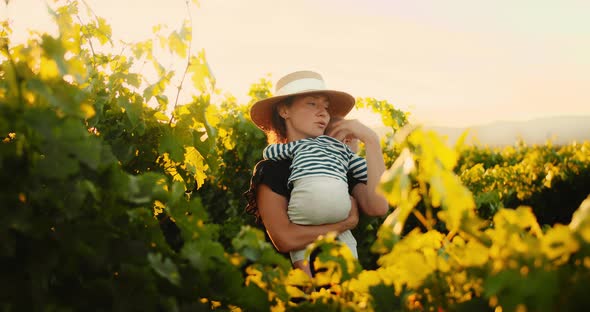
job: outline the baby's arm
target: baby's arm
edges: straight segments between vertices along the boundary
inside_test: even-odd
[[[351,158],[349,160],[349,167],[348,165],[349,171],[353,177],[361,181],[367,182],[368,178],[367,169],[367,164],[366,159],[355,154],[352,154]]]
[[[266,147],[263,151],[263,158],[271,160],[279,160],[292,159],[293,155],[293,148],[296,142],[291,142],[284,144],[271,144]]]

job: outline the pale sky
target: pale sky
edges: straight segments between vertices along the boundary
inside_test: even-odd
[[[356,96],[386,100],[401,109],[410,112],[414,120],[428,125],[467,126],[499,120],[522,120],[555,115],[590,115],[590,0],[502,0],[488,1],[454,0],[200,0],[200,7],[192,6],[193,28],[195,49],[204,48],[210,65],[217,80],[217,87],[246,103],[249,86],[269,74],[273,81],[293,70],[314,69],[323,75],[329,88],[346,91]],[[115,39],[138,41],[149,38],[154,24],[167,24],[172,29],[177,29],[188,15],[185,0],[86,0],[96,13],[111,23]],[[10,0],[10,5],[0,4],[0,17],[13,19],[15,36],[25,36],[27,29],[48,29],[53,27],[43,0]]]

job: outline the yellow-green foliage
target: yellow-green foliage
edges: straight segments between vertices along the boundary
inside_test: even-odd
[[[191,53],[190,22],[183,22],[180,30],[168,33],[156,26],[154,39],[128,45],[114,54],[110,28],[102,18],[80,14],[78,0],[52,10],[60,34],[55,36],[34,32],[25,44],[11,45],[9,22],[2,22],[0,32],[0,197],[2,216],[0,223],[0,309],[10,311],[62,310],[67,311],[103,310],[180,311],[209,310],[279,311],[288,310],[311,311],[590,311],[587,287],[590,283],[590,198],[580,203],[570,223],[540,226],[531,206],[504,208],[501,200],[513,195],[521,200],[587,173],[590,167],[590,142],[559,146],[517,146],[497,150],[473,147],[449,148],[435,132],[407,126],[406,114],[385,101],[358,98],[358,104],[380,114],[384,124],[394,130],[382,140],[387,168],[379,188],[394,209],[388,217],[360,224],[359,255],[377,257],[374,268],[365,268],[331,232],[311,245],[322,249],[313,264],[319,271],[313,279],[298,271],[267,242],[263,232],[246,222],[242,193],[248,188],[251,170],[265,145],[264,135],[247,118],[248,107],[254,100],[270,96],[271,85],[265,78],[251,88],[251,103],[240,105],[230,96],[214,104],[215,82],[202,51]],[[186,59],[186,68],[180,79],[154,57],[154,46],[166,47],[173,56]],[[185,102],[165,96],[165,89],[181,90],[186,76],[197,94]],[[150,64],[159,77],[151,82],[133,69],[136,64]],[[494,206],[494,214],[481,218],[482,202]],[[421,226],[403,232],[413,216]]]

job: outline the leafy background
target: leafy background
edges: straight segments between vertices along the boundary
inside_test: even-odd
[[[585,289],[590,280],[590,169],[590,143],[528,145],[523,141],[502,149],[460,144],[449,147],[438,134],[407,124],[407,115],[388,102],[370,98],[357,98],[358,107],[375,111],[392,131],[381,139],[388,170],[380,187],[391,205],[391,214],[383,218],[363,217],[354,233],[360,243],[358,261],[328,234],[314,244],[323,247],[316,264],[320,272],[313,280],[290,268],[289,260],[276,252],[252,217],[244,212],[244,192],[265,144],[265,135],[250,122],[247,109],[254,101],[271,96],[272,84],[264,78],[250,86],[250,103],[239,103],[231,96],[220,97],[203,51],[191,51],[191,23],[188,19],[178,31],[155,27],[154,38],[134,43],[112,43],[110,26],[82,3],[70,0],[52,10],[60,35],[32,32],[26,44],[12,44],[10,23],[3,20],[0,41],[0,136],[0,200],[3,216],[0,220],[0,305],[3,310],[77,311],[82,310],[170,311],[217,310],[272,311],[293,310],[443,311],[479,310],[534,311],[586,310],[590,305]],[[153,52],[158,46],[186,62],[183,72],[173,72],[160,63]],[[157,81],[147,81],[141,70],[148,65],[157,75]],[[192,97],[184,103],[179,95],[182,89],[192,90]]]

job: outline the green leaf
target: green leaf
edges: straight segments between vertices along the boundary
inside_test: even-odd
[[[143,105],[142,101],[140,97],[136,97],[132,99],[122,96],[117,99],[119,105],[125,109],[126,116],[127,116],[133,127],[137,126],[141,119],[142,113]]]
[[[190,64],[187,72],[192,73],[191,78],[193,82],[193,86],[198,90],[205,93],[208,89],[209,84],[214,84],[215,79],[206,60],[204,49],[196,56],[192,56],[190,60]]]
[[[254,283],[250,283],[244,287],[240,290],[239,305],[244,308],[245,311],[271,311],[270,303],[267,292]]]
[[[13,66],[7,62],[2,62],[0,65],[0,71],[3,71],[4,73],[2,77],[2,88],[6,90],[6,97],[3,101],[3,105],[9,106],[13,108],[20,104],[20,99],[16,96],[21,92],[20,90],[21,86],[17,78],[17,74]]]
[[[95,36],[100,42],[102,44],[109,42],[112,35],[112,30],[111,26],[107,23],[105,19],[101,17],[97,17],[98,24],[97,31],[96,35]]]
[[[170,80],[174,74],[174,71],[166,72],[165,68],[155,61],[154,64],[158,72],[158,76],[161,77],[156,83],[152,84],[144,89],[143,93],[143,97],[146,102],[150,100],[154,96],[162,95],[170,81]]]
[[[120,137],[111,141],[111,145],[112,151],[118,160],[120,161],[122,165],[126,165],[135,158],[135,152],[137,148],[134,144],[130,144],[128,140],[125,138]]]
[[[257,261],[261,257],[263,249],[269,247],[265,244],[269,244],[264,240],[264,234],[259,230],[252,228],[248,226],[244,226],[236,237],[232,239],[232,246],[239,252],[248,259],[252,261]]]
[[[166,200],[168,196],[166,181],[165,177],[157,173],[149,172],[138,176],[128,175],[125,191],[122,195],[126,201],[136,204],[147,204],[156,199],[161,200]]]
[[[179,33],[175,32],[172,32],[168,38],[168,42],[169,50],[174,53],[178,54],[181,58],[185,58],[187,53],[188,46]]]
[[[227,261],[224,255],[224,249],[222,245],[217,242],[205,240],[195,240],[190,242],[185,242],[181,252],[181,255],[196,269],[203,272],[206,272],[213,269],[218,265],[220,261],[223,262]]]
[[[168,205],[172,206],[176,204],[179,200],[183,200],[184,199],[185,191],[185,184],[177,181],[174,181],[172,185],[171,190],[169,193],[169,199],[167,203]]]
[[[101,153],[102,145],[99,139],[91,136],[79,120],[70,119],[66,119],[63,125],[62,132],[63,136],[55,138],[60,141],[54,143],[56,144],[63,145],[63,152],[68,153],[74,156],[82,163],[94,170],[98,169],[99,165],[101,162]]]
[[[190,20],[186,19],[185,19],[181,28],[179,35],[181,39],[189,44],[192,39],[192,29]]]
[[[79,162],[94,170],[98,170],[101,166],[110,164],[115,160],[110,155],[109,150],[103,151],[103,146],[101,141],[96,137],[91,136],[83,124],[79,119],[69,118],[60,119],[55,115],[53,111],[44,109],[29,109],[25,114],[25,119],[30,126],[43,138],[40,149],[41,154],[37,166],[40,175],[50,178],[56,178],[61,179],[76,173],[80,169]]]
[[[184,158],[184,145],[178,136],[174,135],[176,131],[170,129],[166,129],[163,134],[159,141],[159,145],[158,150],[159,154],[169,153],[170,159],[177,162],[181,162]]]
[[[402,305],[401,298],[395,295],[395,289],[393,285],[388,285],[381,284],[372,286],[368,289],[373,299],[373,306],[376,311],[402,311]]]
[[[160,94],[155,96],[158,103],[159,104],[158,109],[159,112],[163,112],[167,110],[168,105],[169,101],[167,96],[163,94]],[[166,120],[170,119],[168,118],[164,119]]]
[[[126,75],[126,82],[130,85],[134,87],[139,88],[142,80],[142,76],[140,74],[132,73],[131,73]]]
[[[187,241],[192,241],[197,238],[200,240],[215,240],[218,236],[218,226],[214,224],[207,224],[208,218],[208,214],[206,209],[202,204],[198,197],[196,197],[189,200],[185,199],[181,199],[173,205],[167,203],[166,208],[169,214],[175,221],[181,232],[182,237]]]
[[[41,45],[44,51],[48,58],[56,62],[61,76],[68,74],[68,67],[66,62],[64,58],[65,52],[66,51],[63,46],[60,40],[58,40],[48,35],[43,35],[42,38],[43,40]]]
[[[484,283],[484,289],[486,297],[497,296],[498,300],[498,304],[509,310],[514,310],[520,304],[524,304],[536,311],[551,311],[556,297],[559,292],[558,272],[553,271],[534,270],[523,276],[516,270],[509,269],[487,277]]]
[[[151,266],[157,274],[166,279],[174,285],[180,286],[181,277],[175,264],[168,258],[163,258],[161,254],[157,253],[158,254],[149,253],[147,257],[149,262]]]
[[[41,157],[36,167],[38,176],[53,179],[64,179],[78,172],[79,170],[79,163],[67,155],[57,146],[49,146],[40,157]]]
[[[267,265],[271,267],[279,266],[285,273],[291,268],[291,264],[284,256],[280,255],[272,245],[268,242],[265,239],[264,233],[260,230],[249,226],[242,226],[240,232],[231,241],[232,245],[236,251],[251,261],[261,265]]]
[[[133,55],[138,59],[145,55],[148,60],[151,60],[153,56],[152,55],[153,40],[147,40],[146,41],[140,42],[137,43],[132,46]]]

